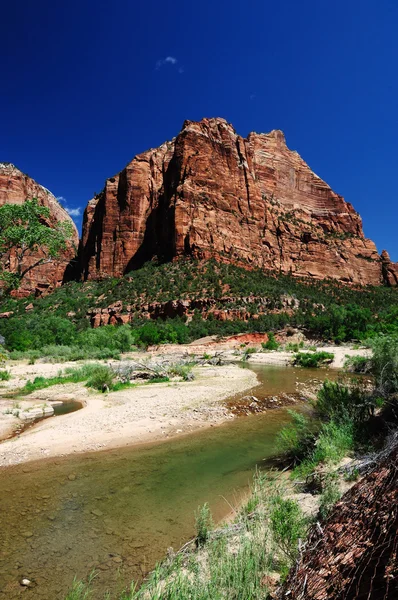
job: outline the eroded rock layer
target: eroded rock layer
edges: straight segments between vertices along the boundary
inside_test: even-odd
[[[59,260],[36,267],[29,272],[23,280],[18,294],[23,296],[32,293],[43,293],[59,285],[63,282],[66,270],[71,260],[75,257],[79,241],[79,236],[76,228],[71,218],[50,191],[40,185],[13,165],[9,163],[0,163],[0,206],[7,204],[21,204],[27,200],[37,198],[38,202],[50,210],[50,224],[64,221],[71,222],[73,226],[73,238],[72,242]],[[35,263],[41,256],[33,252],[26,259],[26,266]]]
[[[280,271],[303,277],[322,278],[329,277],[345,282],[364,284],[397,283],[397,266],[380,257],[373,242],[364,237],[361,219],[357,212],[312,171],[296,152],[288,149],[282,132],[277,130],[267,134],[250,133],[246,139],[238,136],[232,126],[223,119],[215,118],[198,122],[186,121],[179,135],[171,141],[137,156],[117,175],[107,180],[103,191],[89,202],[85,213],[81,251],[83,277],[87,279],[97,279],[106,276],[121,276],[155,256],[162,260],[169,260],[184,254],[206,259],[211,257],[241,265]]]

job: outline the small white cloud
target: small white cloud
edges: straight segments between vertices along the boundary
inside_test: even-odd
[[[74,208],[65,207],[66,212],[72,217],[77,217],[81,216],[81,209],[80,207]]]
[[[63,207],[68,214],[73,218],[80,217],[81,215],[81,207],[73,208],[68,207],[66,204],[66,200],[63,196],[59,196],[55,199],[61,204],[63,204]]]
[[[181,75],[184,71],[183,67],[179,66],[177,68],[178,59],[172,56],[167,56],[166,58],[160,59],[156,62],[156,70],[158,70],[162,67],[166,65],[170,65],[176,67],[178,71]]]

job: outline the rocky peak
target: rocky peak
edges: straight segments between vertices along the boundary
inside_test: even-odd
[[[384,281],[387,285],[394,286],[398,286],[398,263],[392,263],[389,253],[384,249],[381,254],[382,268],[382,272]]]
[[[232,125],[222,118],[205,118],[198,122],[187,120],[176,138],[137,156],[117,175],[107,180],[103,191],[87,208],[84,221],[81,258],[84,277],[121,276],[155,256],[163,260],[170,260],[185,254],[206,259],[211,257],[248,267],[255,266],[268,270],[274,270],[302,277],[319,278],[331,277],[347,283],[366,284],[379,284],[386,278],[387,272],[373,242],[364,237],[361,220],[354,208],[313,172],[297,152],[287,147],[283,132],[276,130],[269,133],[251,133],[245,138],[238,135]],[[394,268],[389,268],[388,282],[392,282]]]

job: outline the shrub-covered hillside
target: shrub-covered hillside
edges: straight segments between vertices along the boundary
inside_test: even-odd
[[[210,334],[227,335],[245,331],[271,331],[290,325],[304,328],[314,336],[338,342],[364,339],[380,332],[391,333],[398,331],[398,290],[385,287],[356,288],[340,285],[333,281],[306,281],[279,274],[267,274],[257,269],[249,271],[232,265],[220,264],[214,261],[204,262],[183,260],[160,265],[153,262],[121,279],[107,279],[100,282],[69,283],[45,297],[21,299],[3,298],[0,302],[0,312],[13,312],[10,317],[0,319],[0,334],[4,336],[9,350],[35,350],[52,345],[95,348],[109,347],[116,351],[125,351],[133,342],[145,345],[170,341],[183,343]],[[188,323],[182,318],[148,321],[142,314],[149,303],[181,299],[198,299],[213,298],[215,307],[235,309],[244,308],[246,319],[219,320],[210,312],[193,311]],[[118,328],[104,327],[95,332],[91,330],[87,312],[91,309],[106,307],[117,302],[121,303],[121,313],[126,306],[135,305],[132,324]]]

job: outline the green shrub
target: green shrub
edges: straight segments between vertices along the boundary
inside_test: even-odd
[[[277,342],[273,333],[268,333],[268,338],[267,342],[261,344],[263,349],[266,350],[270,351],[277,350],[279,346],[278,342]]]
[[[130,327],[127,325],[115,326],[110,325],[92,329],[86,329],[78,334],[76,340],[76,345],[83,349],[97,349],[106,348],[110,350],[115,350],[119,352],[126,352],[130,350],[133,343],[133,335]]]
[[[310,425],[310,421],[301,413],[289,409],[288,413],[292,418],[292,422],[281,429],[277,436],[276,446],[278,452],[291,459],[296,464],[308,456],[314,445],[315,439],[314,429]]]
[[[1,333],[5,336],[8,349],[23,351],[31,349],[38,349],[49,344],[64,344],[68,345],[74,342],[76,333],[76,329],[72,322],[67,319],[51,315],[28,314],[23,316],[13,317],[9,319],[3,319],[4,323],[1,323]]]
[[[318,393],[318,400],[316,406],[316,410],[322,417],[331,419],[338,423],[349,421],[353,423],[362,423],[373,413],[375,405],[375,401],[372,395],[367,395],[364,391],[357,387],[350,388],[338,382],[325,381],[320,389]]]
[[[338,422],[331,421],[321,425],[313,445],[302,457],[301,461],[294,469],[292,473],[293,478],[303,483],[307,481],[309,477],[314,475],[319,464],[327,465],[336,464],[356,447],[356,439],[355,428],[353,424],[349,422]]]
[[[153,345],[168,343],[180,343],[180,344],[188,342],[190,338],[187,327],[184,322],[177,318],[166,322],[162,321],[148,321],[142,325],[134,326],[133,335],[135,345],[147,347]]]
[[[352,356],[347,358],[344,364],[344,368],[350,372],[357,373],[362,373],[362,374],[370,372],[372,367],[372,361],[370,358],[362,356]]]
[[[10,353],[10,359],[15,360],[20,360],[27,359],[31,365],[40,358],[48,359],[51,362],[60,362],[86,360],[120,359],[120,351],[106,347],[94,348],[81,348],[77,346],[49,345],[51,346],[45,346],[39,350],[29,350],[24,352],[15,350]]]
[[[19,392],[24,395],[29,394],[35,391],[56,385],[60,383],[64,383],[63,378],[60,376],[50,378],[46,378],[42,376],[38,376],[32,381],[28,380],[24,387]]]
[[[162,264],[151,261],[139,269],[120,279],[108,278],[98,282],[69,283],[40,298],[15,299],[5,295],[0,298],[0,312],[13,311],[13,317],[0,320],[0,334],[5,337],[7,349],[20,351],[39,350],[45,346],[56,345],[124,351],[130,344],[130,339],[109,345],[98,333],[85,335],[81,332],[90,331],[87,311],[91,308],[102,309],[115,302],[121,302],[124,310],[127,305],[143,305],[153,302],[166,302],[181,299],[199,300],[204,297],[220,298],[225,287],[231,299],[227,304],[222,303],[217,307],[238,308],[244,306],[251,314],[259,316],[245,321],[220,321],[214,318],[203,319],[198,308],[188,324],[181,317],[147,322],[138,311],[132,334],[137,343],[143,346],[160,343],[175,342],[182,343],[210,335],[226,336],[246,332],[267,332],[285,328],[304,328],[319,338],[339,342],[372,338],[381,333],[388,335],[398,335],[397,289],[380,286],[355,287],[342,285],[332,281],[317,281],[298,279],[292,276],[272,273],[268,275],[261,269],[247,269],[211,260],[206,262],[186,259]],[[284,313],[283,298],[287,293],[299,301],[299,308]],[[262,299],[266,296],[269,310],[264,315]],[[26,312],[27,304],[33,304],[33,310]],[[303,346],[299,344],[293,348],[296,353]],[[254,299],[249,305],[245,299],[249,296]]]
[[[323,463],[337,463],[353,449],[355,444],[354,435],[354,424],[349,421],[343,421],[341,419],[337,424],[334,420],[323,424],[318,435],[313,452],[310,457],[310,461],[316,464]]]
[[[166,376],[160,376],[151,378],[150,380],[145,383],[147,384],[163,383],[171,381],[169,377],[165,375]],[[113,387],[113,391],[115,391],[117,383]]]
[[[294,365],[302,367],[311,368],[317,368],[323,366],[332,362],[334,358],[334,354],[323,351],[318,351],[320,352],[308,353],[300,352],[294,356]]]
[[[0,381],[8,381],[11,377],[11,375],[9,371],[5,370],[0,370]]]
[[[251,355],[257,352],[256,348],[252,347],[248,347],[244,349],[242,359],[243,361],[247,361]]]
[[[172,365],[168,368],[168,372],[170,375],[174,375],[180,377],[185,381],[191,381],[195,378],[192,372],[193,364],[184,364],[180,365],[176,364]]]
[[[304,516],[298,503],[291,499],[285,499],[280,496],[277,496],[271,500],[270,513],[270,525],[273,536],[279,547],[292,562],[296,559],[298,552],[298,545],[299,539],[305,539],[308,526],[308,521]]]
[[[373,357],[372,358],[372,371],[375,377],[376,389],[383,395],[390,394],[398,392],[398,335],[391,335],[387,336],[379,336],[372,340]]]
[[[290,342],[285,345],[285,351],[290,352],[299,352],[299,349],[303,347],[303,342],[299,343],[301,344],[297,343]]]
[[[196,542],[197,546],[203,546],[208,539],[210,530],[211,530],[213,525],[211,512],[208,504],[206,502],[203,506],[199,507],[196,513],[195,518],[196,538]]]
[[[29,361],[34,361],[41,357],[41,351],[37,350],[32,350],[24,351],[14,350],[9,353],[9,358],[12,360],[22,360],[26,359]]]
[[[112,388],[115,375],[111,368],[105,365],[99,365],[94,369],[93,369],[87,381],[86,386],[100,391],[104,391],[109,390]]]
[[[307,481],[315,472],[318,464],[309,457],[298,464],[292,471],[291,476],[293,480],[299,481],[306,489],[307,485]]]
[[[324,484],[324,488],[321,495],[320,500],[319,511],[319,515],[321,519],[325,519],[328,517],[334,506],[341,496],[339,489],[337,478],[333,474],[329,474],[326,478]]]
[[[20,391],[21,394],[28,394],[38,390],[47,388],[55,385],[69,383],[76,383],[86,381],[95,376],[104,368],[110,371],[109,367],[104,367],[104,365],[93,363],[88,364],[77,367],[72,367],[66,368],[63,372],[61,371],[54,377],[47,378],[40,376],[36,377],[33,382],[29,380]]]

